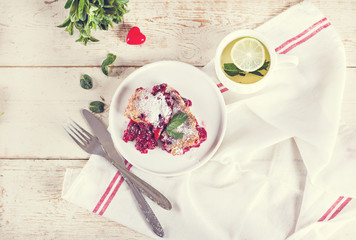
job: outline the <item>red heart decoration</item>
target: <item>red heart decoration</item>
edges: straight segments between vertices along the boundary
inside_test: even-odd
[[[146,39],[146,37],[145,35],[141,33],[140,29],[137,27],[132,27],[129,32],[126,39],[127,44],[134,45],[138,45],[144,43]]]

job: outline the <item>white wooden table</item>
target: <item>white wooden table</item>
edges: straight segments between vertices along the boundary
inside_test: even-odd
[[[242,28],[254,28],[300,1],[294,0],[249,0],[197,1],[183,0],[172,1],[158,0],[130,0],[129,5],[130,13],[126,14],[124,24],[118,25],[112,30],[93,33],[101,41],[87,46],[74,42],[78,35],[70,36],[63,29],[55,28],[68,16],[68,11],[63,8],[65,0],[31,1],[20,0],[14,1],[1,0],[0,5],[0,113],[5,112],[0,118],[0,239],[96,239],[100,236],[106,239],[151,239],[121,225],[94,214],[61,199],[62,182],[66,168],[83,168],[89,156],[81,150],[71,141],[63,130],[62,124],[70,117],[85,125],[79,112],[80,108],[87,108],[91,101],[100,100],[106,103],[106,111],[99,116],[107,122],[109,104],[116,88],[127,75],[142,65],[160,60],[176,60],[186,62],[199,67],[205,65],[213,56],[218,43],[228,32]],[[331,22],[339,33],[345,45],[347,61],[347,77],[341,118],[356,131],[356,39],[356,0],[338,0],[318,1],[313,1]],[[126,34],[131,27],[137,25],[148,38],[142,46],[130,46],[125,43]],[[110,51],[118,56],[109,78],[103,75],[100,68],[101,62]],[[354,239],[356,221],[335,234],[334,239]],[[82,74],[88,74],[94,78],[94,88],[86,91],[80,87],[79,80]]]

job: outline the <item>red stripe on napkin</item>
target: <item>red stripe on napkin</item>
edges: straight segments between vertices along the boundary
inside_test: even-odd
[[[111,202],[113,198],[116,194],[116,193],[120,187],[123,181],[124,181],[123,177],[121,177],[118,183],[112,193],[109,197],[108,199],[99,213],[99,215],[103,215],[103,213],[104,213]]]
[[[108,195],[116,182],[120,175],[120,173],[121,172],[117,171],[113,178],[110,182],[104,193],[96,205],[93,211],[95,213],[97,213],[100,208],[105,201]],[[128,163],[126,159],[124,162],[127,167],[128,170],[131,169],[132,165],[130,164],[127,166]],[[120,188],[121,183],[116,186],[120,185],[119,186]],[[111,193],[110,197],[112,195]],[[120,178],[120,180],[119,183],[121,180]],[[115,192],[115,189],[114,190]]]
[[[327,20],[327,18],[324,18],[320,20],[312,25],[301,33],[294,37],[288,40],[274,50],[277,52],[283,48],[287,45],[294,41],[298,39],[312,30],[313,28]]]
[[[331,24],[332,23],[328,23],[320,27],[313,32],[309,35],[303,39],[292,45],[283,51],[279,53],[281,54],[284,54],[288,52],[297,46],[303,43],[309,39],[314,36],[322,30],[330,26]]]
[[[216,85],[218,86],[216,87],[220,88],[220,92],[223,93],[229,90],[228,88],[224,87],[225,86],[221,83],[220,83]]]
[[[339,203],[344,197],[342,196],[340,196],[335,202],[325,213],[318,221],[319,222],[324,221],[327,217],[332,211]]]
[[[338,215],[342,210],[352,199],[353,198],[347,198],[339,207],[332,215],[328,220],[329,221]]]
[[[115,196],[117,192],[121,186],[124,180],[124,179],[125,178],[121,177],[118,183],[113,191],[106,202],[103,207],[99,213],[99,215],[103,215],[107,208],[110,204],[112,200]],[[127,167],[127,170],[130,170],[132,166],[130,163]]]
[[[120,172],[117,172],[109,184],[109,185],[104,193],[95,207],[93,211],[95,213],[97,213],[98,210],[104,201],[111,190],[114,184],[118,178],[120,174]]]
[[[222,93],[223,93],[229,90],[230,89],[224,88],[219,91]]]

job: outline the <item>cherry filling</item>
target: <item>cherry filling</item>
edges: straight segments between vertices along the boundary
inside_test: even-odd
[[[199,140],[197,141],[196,141],[195,145],[188,147],[187,147],[183,149],[183,154],[190,150],[192,148],[198,148],[202,142],[203,144],[204,140],[205,142],[207,138],[207,133],[205,129],[204,128],[197,125],[196,128],[196,129],[198,132],[199,136]]]
[[[136,149],[142,153],[148,153],[149,148],[150,150],[154,149],[157,145],[157,141],[155,139],[155,134],[153,133],[153,129],[152,125],[141,122],[137,123],[132,120],[130,120],[126,130],[125,129],[123,139],[125,142],[137,140],[136,141],[135,146]]]
[[[160,113],[158,126],[154,127],[149,123],[130,121],[127,128],[124,132],[123,138],[124,142],[135,141],[135,148],[142,153],[148,153],[148,149],[154,149],[158,145],[157,140],[160,139],[163,144],[162,148],[169,152],[170,151],[164,147],[173,143],[168,139],[163,140],[161,137],[161,133],[168,123]],[[166,91],[167,89],[167,84],[163,83],[164,84],[156,85],[154,86],[151,93],[155,96],[159,93],[162,93],[168,106],[172,109],[175,101],[176,101],[175,97],[171,95],[171,93]],[[201,143],[207,139],[207,133],[205,129],[197,125],[196,128],[199,134],[199,138],[194,146],[187,147],[183,149],[183,154],[188,151],[192,148],[199,147]],[[188,99],[182,97],[186,107],[192,106],[192,102]],[[139,118],[143,121],[145,121],[146,116],[143,112]],[[178,91],[174,90],[178,95],[180,95]]]
[[[192,106],[192,104],[191,100],[190,100],[186,98],[184,98],[182,97],[183,100],[185,104],[185,106],[190,107]]]
[[[154,86],[152,90],[152,94],[155,96],[158,92],[160,92],[164,94],[166,90],[167,86],[167,85],[166,83],[162,83],[164,84],[156,85]]]
[[[200,144],[205,141],[207,140],[207,132],[206,132],[205,128],[198,126],[196,127],[198,128],[196,128],[199,134],[200,143],[198,144]]]

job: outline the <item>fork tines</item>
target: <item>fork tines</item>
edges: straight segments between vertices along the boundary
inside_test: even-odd
[[[89,140],[93,138],[93,135],[92,135],[78,124],[74,120],[70,119],[70,122],[64,126],[63,125],[64,129],[68,134],[79,146],[83,147],[89,143]],[[69,131],[67,129],[68,127]]]

